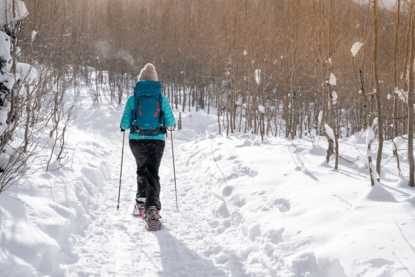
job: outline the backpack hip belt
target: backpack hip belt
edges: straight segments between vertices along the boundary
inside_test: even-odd
[[[136,126],[132,126],[130,129],[130,133],[136,134],[142,136],[155,136],[161,134],[165,134],[167,133],[167,129],[166,126],[157,127],[150,130],[145,130],[141,128]]]

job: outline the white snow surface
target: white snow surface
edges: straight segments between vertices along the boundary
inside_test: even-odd
[[[407,145],[405,141],[402,137],[396,137],[393,139],[393,143],[391,143],[390,151],[391,149],[391,151],[398,150],[402,150],[403,147],[407,147]]]
[[[395,158],[390,160],[392,153],[385,151],[380,185],[370,186],[368,171],[361,162],[349,163],[341,159],[337,171],[325,162],[327,144],[325,138],[314,140],[314,146],[310,138],[296,139],[290,142],[283,138],[268,137],[262,142],[259,136],[238,133],[227,136],[218,134],[216,112],[182,112],[183,130],[174,131],[174,143],[179,211],[176,207],[170,136],[167,140],[160,171],[163,229],[156,232],[147,232],[141,219],[132,217],[136,187],[135,162],[126,140],[121,191],[120,211],[116,209],[119,181],[122,135],[118,130],[123,107],[112,108],[107,104],[93,104],[86,88],[82,89],[77,113],[78,121],[72,126],[68,149],[74,160],[63,168],[48,172],[40,171],[24,178],[20,183],[0,195],[0,276],[69,276],[73,277],[138,276],[152,277],[161,276],[197,276],[360,277],[384,276],[405,277],[415,273],[415,216],[415,190],[407,186],[408,161],[401,155],[400,164],[404,177],[398,177]],[[357,135],[339,140],[342,157],[353,161],[365,148],[365,139]],[[173,111],[177,117],[180,109]]]

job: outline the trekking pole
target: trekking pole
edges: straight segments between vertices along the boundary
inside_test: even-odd
[[[125,130],[123,133],[122,153],[121,164],[120,177],[119,186],[118,201],[117,210],[119,210],[120,196],[121,183],[122,175],[123,159],[124,148],[125,134]]]
[[[175,168],[174,152],[173,141],[173,136],[172,132],[175,128],[175,127],[172,129],[170,129],[171,139],[172,154],[173,162],[174,177],[175,187],[176,204],[177,211],[178,210],[178,206],[177,191],[176,179]]]

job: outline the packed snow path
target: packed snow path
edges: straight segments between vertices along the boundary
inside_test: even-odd
[[[119,166],[114,166],[120,163],[121,149],[121,133],[117,133],[108,140],[105,147],[111,146],[111,155],[107,158],[112,161],[111,180],[107,181],[108,186],[104,187],[104,193],[100,196],[99,207],[93,214],[94,222],[90,225],[80,246],[81,252],[78,264],[72,268],[71,276],[228,276],[224,271],[217,267],[210,261],[200,255],[197,251],[204,250],[213,238],[208,231],[206,216],[203,211],[207,209],[207,202],[202,208],[196,199],[200,196],[200,191],[188,194],[180,192],[180,190],[189,191],[190,183],[180,183],[179,198],[181,202],[179,212],[176,208],[172,163],[171,143],[167,141],[160,173],[162,188],[162,215],[164,219],[164,228],[156,233],[147,231],[141,219],[132,217],[136,188],[135,161],[128,146],[128,140],[126,140],[120,210],[116,209],[119,180]],[[182,177],[187,169],[182,167],[183,163],[178,162],[177,174]],[[106,141],[103,137],[101,141]],[[185,178],[180,178],[181,182]]]
[[[113,132],[104,137],[95,132],[93,147],[104,149],[111,154],[104,158],[111,164],[111,179],[105,181],[104,192],[99,197],[97,210],[93,211],[91,216],[94,220],[89,227],[80,243],[79,262],[70,269],[70,276],[229,276],[219,267],[214,265],[212,261],[201,256],[201,251],[206,251],[213,244],[215,233],[210,232],[211,228],[208,223],[212,218],[206,189],[201,190],[202,186],[193,183],[194,178],[185,177],[193,174],[185,164],[189,161],[180,157],[180,140],[175,140],[177,172],[179,187],[178,197],[180,202],[177,211],[173,174],[171,142],[170,137],[166,140],[164,156],[160,170],[162,189],[162,216],[164,220],[164,228],[156,233],[147,231],[141,219],[132,217],[136,188],[136,169],[135,162],[128,145],[128,138],[125,139],[124,161],[121,191],[120,210],[116,209],[120,169],[122,134],[118,132]],[[90,152],[98,159],[103,158],[98,154],[94,154],[94,148]],[[235,269],[242,272],[242,268]]]

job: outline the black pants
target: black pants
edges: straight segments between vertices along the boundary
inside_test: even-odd
[[[157,210],[161,210],[160,195],[159,169],[165,146],[165,142],[161,140],[129,140],[130,148],[136,160],[137,168],[137,193],[136,198],[146,198],[145,207],[146,211],[151,206],[155,206]]]

